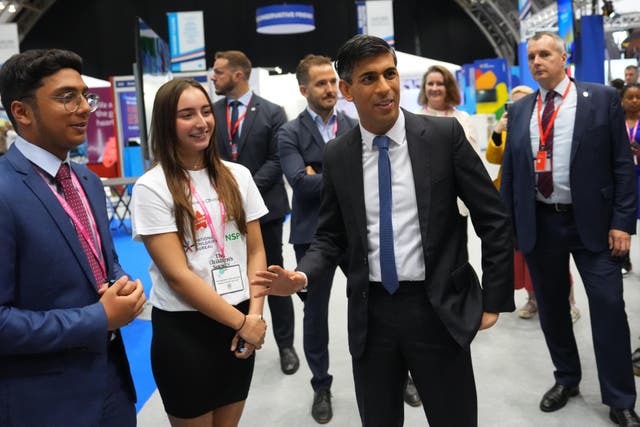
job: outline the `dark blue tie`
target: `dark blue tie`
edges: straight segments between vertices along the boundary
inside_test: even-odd
[[[389,138],[385,135],[374,137],[374,144],[379,148],[378,163],[379,211],[380,220],[379,225],[379,245],[382,282],[383,286],[390,294],[394,294],[397,290],[399,286],[395,261],[392,216],[392,204],[391,175],[389,153]]]

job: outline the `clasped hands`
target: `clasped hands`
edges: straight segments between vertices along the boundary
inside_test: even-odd
[[[261,314],[247,314],[244,319],[243,324],[236,331],[236,333],[232,340],[230,349],[237,358],[244,359],[249,358],[255,350],[261,348],[264,342],[267,328],[266,323]],[[240,337],[244,342],[244,351],[238,351]]]
[[[134,320],[143,310],[146,299],[143,286],[140,280],[130,281],[127,276],[122,276],[111,285],[105,283],[98,289],[98,293],[101,297],[99,301],[102,304],[106,314],[108,330],[113,331],[128,324]]]

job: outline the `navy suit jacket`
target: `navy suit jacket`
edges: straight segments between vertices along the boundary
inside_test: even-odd
[[[107,386],[107,319],[95,285],[92,272],[73,225],[48,185],[30,163],[14,145],[0,160],[0,426],[41,425],[97,426],[101,415]],[[72,167],[85,191],[97,224],[109,278],[117,278],[124,274],[117,260],[107,220],[104,188],[99,178],[84,167],[72,163]],[[119,330],[115,341],[118,355],[129,371]],[[128,379],[131,401],[136,399],[130,375]]]
[[[317,228],[322,190],[322,158],[326,144],[309,112],[305,109],[298,117],[282,126],[277,133],[277,137],[280,161],[284,174],[293,190],[292,203],[291,228],[289,242],[293,244],[307,244],[312,242]],[[337,136],[341,136],[357,125],[358,121],[341,112],[337,112]],[[305,166],[311,166],[316,171],[316,175],[308,175],[305,170]]]
[[[290,211],[289,203],[285,188],[277,149],[276,132],[286,121],[286,115],[283,108],[253,93],[242,125],[238,147],[238,162],[249,169],[270,213],[259,219],[262,224],[275,220],[284,218]],[[229,143],[229,133],[226,117],[226,97],[214,103],[214,114],[216,122],[216,139],[221,157],[226,160],[231,161],[231,151]]]
[[[463,348],[467,348],[477,332],[483,312],[513,311],[513,253],[511,228],[505,208],[479,157],[466,139],[464,131],[455,118],[420,116],[404,111],[407,142],[414,181],[420,230],[426,269],[425,295],[452,336]],[[316,239],[296,268],[306,273],[309,283],[313,284],[346,253],[348,261],[347,284],[349,347],[353,357],[360,357],[365,349],[367,333],[369,282],[368,245],[362,159],[362,138],[359,126],[328,144],[325,150],[323,174],[324,187]],[[475,230],[482,240],[482,286],[468,261],[466,221],[460,221],[456,198],[461,197],[470,211]]]
[[[589,251],[598,252],[608,249],[608,233],[611,228],[634,234],[636,229],[637,195],[636,175],[624,122],[624,116],[619,96],[614,88],[591,83],[575,82],[577,92],[577,104],[570,160],[570,184],[574,215],[577,230],[583,244]],[[518,101],[510,108],[501,184],[501,193],[514,222],[518,248],[522,253],[530,253],[536,246],[536,182],[530,138],[529,124],[536,104],[537,91]]]

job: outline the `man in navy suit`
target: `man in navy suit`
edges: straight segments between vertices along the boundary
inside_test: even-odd
[[[277,133],[278,148],[283,171],[293,191],[290,238],[288,242],[293,243],[297,261],[302,258],[313,240],[317,227],[322,189],[322,157],[326,143],[356,127],[358,122],[334,108],[337,101],[337,76],[328,57],[308,54],[297,66],[296,75],[300,92],[307,100],[307,108],[295,119],[283,125]],[[336,266],[326,271],[326,275],[310,289],[305,299],[304,314],[304,353],[312,374],[311,384],[315,393],[311,412],[314,419],[319,423],[327,423],[332,417],[331,397],[330,390],[333,377],[329,374],[328,331],[328,310],[331,287]],[[343,261],[341,268],[346,275],[346,265]]]
[[[141,282],[128,280],[118,262],[109,229],[103,186],[100,179],[83,166],[68,162],[68,153],[85,141],[88,118],[97,106],[98,98],[90,93],[81,78],[82,59],[74,53],[60,50],[31,50],[11,57],[0,69],[0,92],[2,103],[19,137],[0,161],[0,335],[0,426],[52,425],[77,426],[132,426],[136,424],[135,393],[119,328],[129,323],[141,312],[145,299]]]
[[[248,81],[251,71],[251,62],[242,51],[232,51],[216,52],[212,78],[216,93],[225,97],[214,104],[214,113],[216,124],[216,137],[221,157],[225,160],[238,162],[249,169],[270,213],[259,219],[268,263],[283,264],[282,245],[283,224],[285,217],[290,211],[289,203],[285,188],[277,149],[276,132],[286,121],[286,115],[283,108],[251,92]],[[294,316],[292,298],[274,296],[267,298],[271,314],[274,335],[280,354],[281,370],[286,374],[293,374],[299,369],[299,359],[293,346],[294,330]]]
[[[477,399],[469,345],[477,332],[494,325],[501,311],[513,311],[513,250],[507,213],[481,161],[467,140],[461,126],[455,118],[419,116],[400,109],[400,80],[394,50],[381,38],[359,34],[347,41],[337,53],[336,68],[341,79],[339,85],[345,99],[354,102],[361,124],[328,144],[323,159],[323,193],[316,237],[293,273],[271,265],[268,271],[258,272],[251,285],[265,287],[256,294],[288,294],[316,286],[320,278],[346,254],[349,264],[347,282],[349,347],[351,353],[357,401],[363,427],[401,426],[403,422],[403,390],[409,369],[418,390],[429,425],[433,427],[475,427],[477,423]],[[475,228],[482,241],[482,287],[467,257],[466,227],[459,219],[457,196],[469,207]]]
[[[628,252],[631,234],[635,234],[637,200],[636,179],[619,96],[614,88],[570,80],[565,73],[566,52],[563,39],[553,33],[541,32],[532,37],[527,44],[528,61],[532,76],[540,84],[540,90],[520,100],[510,108],[501,187],[502,196],[512,214],[519,251],[525,253],[538,303],[541,324],[555,369],[555,384],[542,398],[539,408],[547,413],[562,408],[569,398],[578,395],[581,369],[568,303],[569,281],[567,266],[571,253],[583,280],[589,302],[594,346],[603,403],[610,406],[610,418],[620,425],[639,426],[640,422],[634,410],[636,395],[631,362],[629,329],[624,308],[620,258]]]

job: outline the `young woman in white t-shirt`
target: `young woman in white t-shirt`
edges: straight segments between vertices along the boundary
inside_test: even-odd
[[[136,182],[132,198],[132,222],[134,239],[143,241],[152,259],[150,268],[153,335],[151,349],[153,373],[172,427],[197,426],[237,425],[241,416],[253,372],[254,350],[260,348],[264,341],[266,325],[262,318],[263,298],[252,298],[249,282],[255,271],[266,269],[266,260],[258,219],[268,212],[248,170],[240,165],[220,160],[214,138],[215,123],[210,99],[202,86],[194,80],[175,79],[160,87],[154,100],[150,139],[155,165]]]

